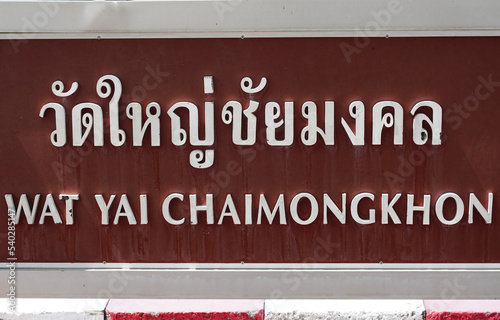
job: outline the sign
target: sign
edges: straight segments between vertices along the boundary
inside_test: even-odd
[[[496,197],[500,179],[499,157],[500,45],[495,38],[366,38],[368,44],[349,38],[280,38],[262,39],[31,40],[21,46],[1,40],[0,91],[2,194],[0,205],[11,215],[2,214],[2,223],[15,230],[17,262],[278,263],[499,263],[500,220]],[[6,261],[10,252],[2,251],[0,257]]]

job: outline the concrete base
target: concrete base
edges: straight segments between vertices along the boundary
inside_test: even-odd
[[[0,299],[0,320],[106,320],[200,320],[204,319],[223,320],[237,319],[248,320],[336,320],[346,319],[359,320],[363,319],[394,320],[500,320],[500,300],[341,300],[246,300],[152,299],[66,299],[35,299],[17,298],[15,313],[10,312],[8,299]]]

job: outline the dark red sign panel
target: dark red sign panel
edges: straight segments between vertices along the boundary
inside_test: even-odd
[[[157,39],[125,40],[27,40],[23,42],[0,41],[0,109],[1,223],[7,231],[9,213],[15,224],[17,262],[80,262],[313,263],[379,263],[487,263],[500,262],[500,212],[497,196],[500,186],[500,55],[500,43],[497,38],[408,38],[374,39],[328,38],[290,39]],[[8,238],[3,231],[1,241],[7,247]],[[0,257],[6,260],[10,251],[3,250]]]

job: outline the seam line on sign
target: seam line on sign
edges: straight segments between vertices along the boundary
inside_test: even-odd
[[[5,40],[12,40],[21,39],[25,40],[44,39],[98,39],[134,39],[179,38],[229,38],[240,39],[243,33],[245,38],[291,38],[310,37],[314,38],[331,37],[350,38],[359,36],[356,30],[347,29],[345,30],[310,30],[306,31],[296,30],[249,31],[232,31],[218,32],[214,31],[200,32],[126,32],[95,31],[89,32],[46,32],[34,33],[12,32],[4,31],[0,32],[0,39]],[[368,37],[371,38],[402,37],[476,37],[480,36],[493,37],[500,36],[500,28],[477,28],[475,29],[401,29],[381,30],[379,35]]]
[[[477,263],[442,263],[438,264],[430,263],[386,263],[382,264],[376,263],[319,263],[309,264],[293,263],[289,264],[283,263],[245,263],[243,266],[239,263],[201,263],[191,264],[181,263],[177,264],[173,263],[69,263],[40,263],[16,262],[17,269],[65,269],[69,270],[73,269],[118,270],[194,270],[285,270],[295,270],[299,269],[308,270],[336,270],[343,271],[347,270],[358,271],[381,271],[394,270],[409,271],[413,270],[426,271],[463,271],[467,270],[494,271],[498,272],[500,269],[500,263],[487,263],[483,264]],[[0,264],[0,270],[4,269],[8,269],[7,266]]]

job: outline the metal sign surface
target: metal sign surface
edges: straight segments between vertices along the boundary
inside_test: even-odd
[[[0,204],[15,222],[16,243],[15,254],[17,262],[269,263],[500,263],[500,225],[496,194],[500,181],[499,155],[500,45],[497,38],[366,38],[362,43],[360,38],[279,38],[263,39],[32,40],[22,44],[0,40],[0,120],[0,148],[2,176]],[[8,214],[3,214],[0,223],[8,226]],[[5,261],[10,252],[3,250],[0,256]]]

